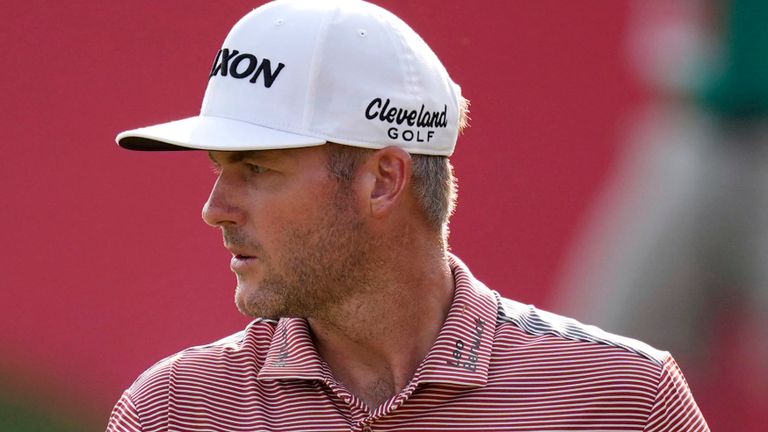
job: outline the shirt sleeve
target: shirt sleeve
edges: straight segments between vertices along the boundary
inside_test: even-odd
[[[689,387],[680,369],[672,357],[670,355],[663,365],[658,386],[655,400],[643,432],[709,432],[709,428],[692,395]]]
[[[140,422],[139,415],[131,397],[130,391],[126,390],[116,404],[111,414],[106,431],[109,432],[143,432]]]

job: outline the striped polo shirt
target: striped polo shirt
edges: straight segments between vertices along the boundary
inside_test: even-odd
[[[142,374],[116,403],[107,431],[572,431],[709,431],[680,371],[670,355],[635,340],[625,338],[502,297],[474,278],[462,262],[451,256],[451,266],[455,280],[454,299],[445,323],[430,351],[405,389],[372,411],[338,382],[315,348],[305,319],[255,320],[243,331],[208,345],[190,348],[163,360]]]

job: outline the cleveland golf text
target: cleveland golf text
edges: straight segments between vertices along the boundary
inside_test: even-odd
[[[409,109],[392,106],[390,99],[383,100],[380,98],[374,98],[366,108],[365,115],[368,120],[379,120],[387,123],[401,125],[405,124],[411,127],[422,128],[443,128],[447,127],[447,105],[444,105],[443,111],[428,111],[423,103],[419,109]],[[401,130],[396,127],[390,127],[387,132],[390,139],[396,139],[401,138],[405,141],[429,142],[433,137],[435,131],[431,130],[424,131],[420,130],[403,129]]]

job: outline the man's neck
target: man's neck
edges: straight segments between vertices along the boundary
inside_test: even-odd
[[[372,410],[400,392],[408,383],[436,339],[444,321],[453,298],[454,282],[445,254],[417,257],[409,253],[408,262],[388,268],[386,283],[376,290],[364,290],[366,295],[353,295],[332,315],[338,318],[331,320],[312,318],[308,319],[319,354],[328,364],[337,380],[362,401]]]

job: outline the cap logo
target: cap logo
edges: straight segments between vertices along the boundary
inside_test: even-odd
[[[389,98],[383,100],[380,98],[375,98],[370,102],[365,111],[365,117],[369,120],[377,120],[391,124],[402,125],[419,128],[447,128],[447,105],[444,106],[442,111],[429,111],[423,103],[418,110],[414,109],[410,110],[409,109],[390,106],[391,102]],[[400,129],[394,126],[388,129],[387,134],[389,138],[396,139],[401,138],[406,141],[429,142],[434,136],[434,130],[425,131],[408,129]]]
[[[277,67],[273,72],[271,60],[263,57],[260,62],[255,55],[247,53],[241,53],[237,50],[231,50],[227,48],[222,48],[216,55],[209,78],[220,74],[222,77],[230,76],[237,79],[241,79],[250,78],[249,83],[255,83],[262,75],[265,88],[270,88],[279,74],[286,65],[279,62]]]

